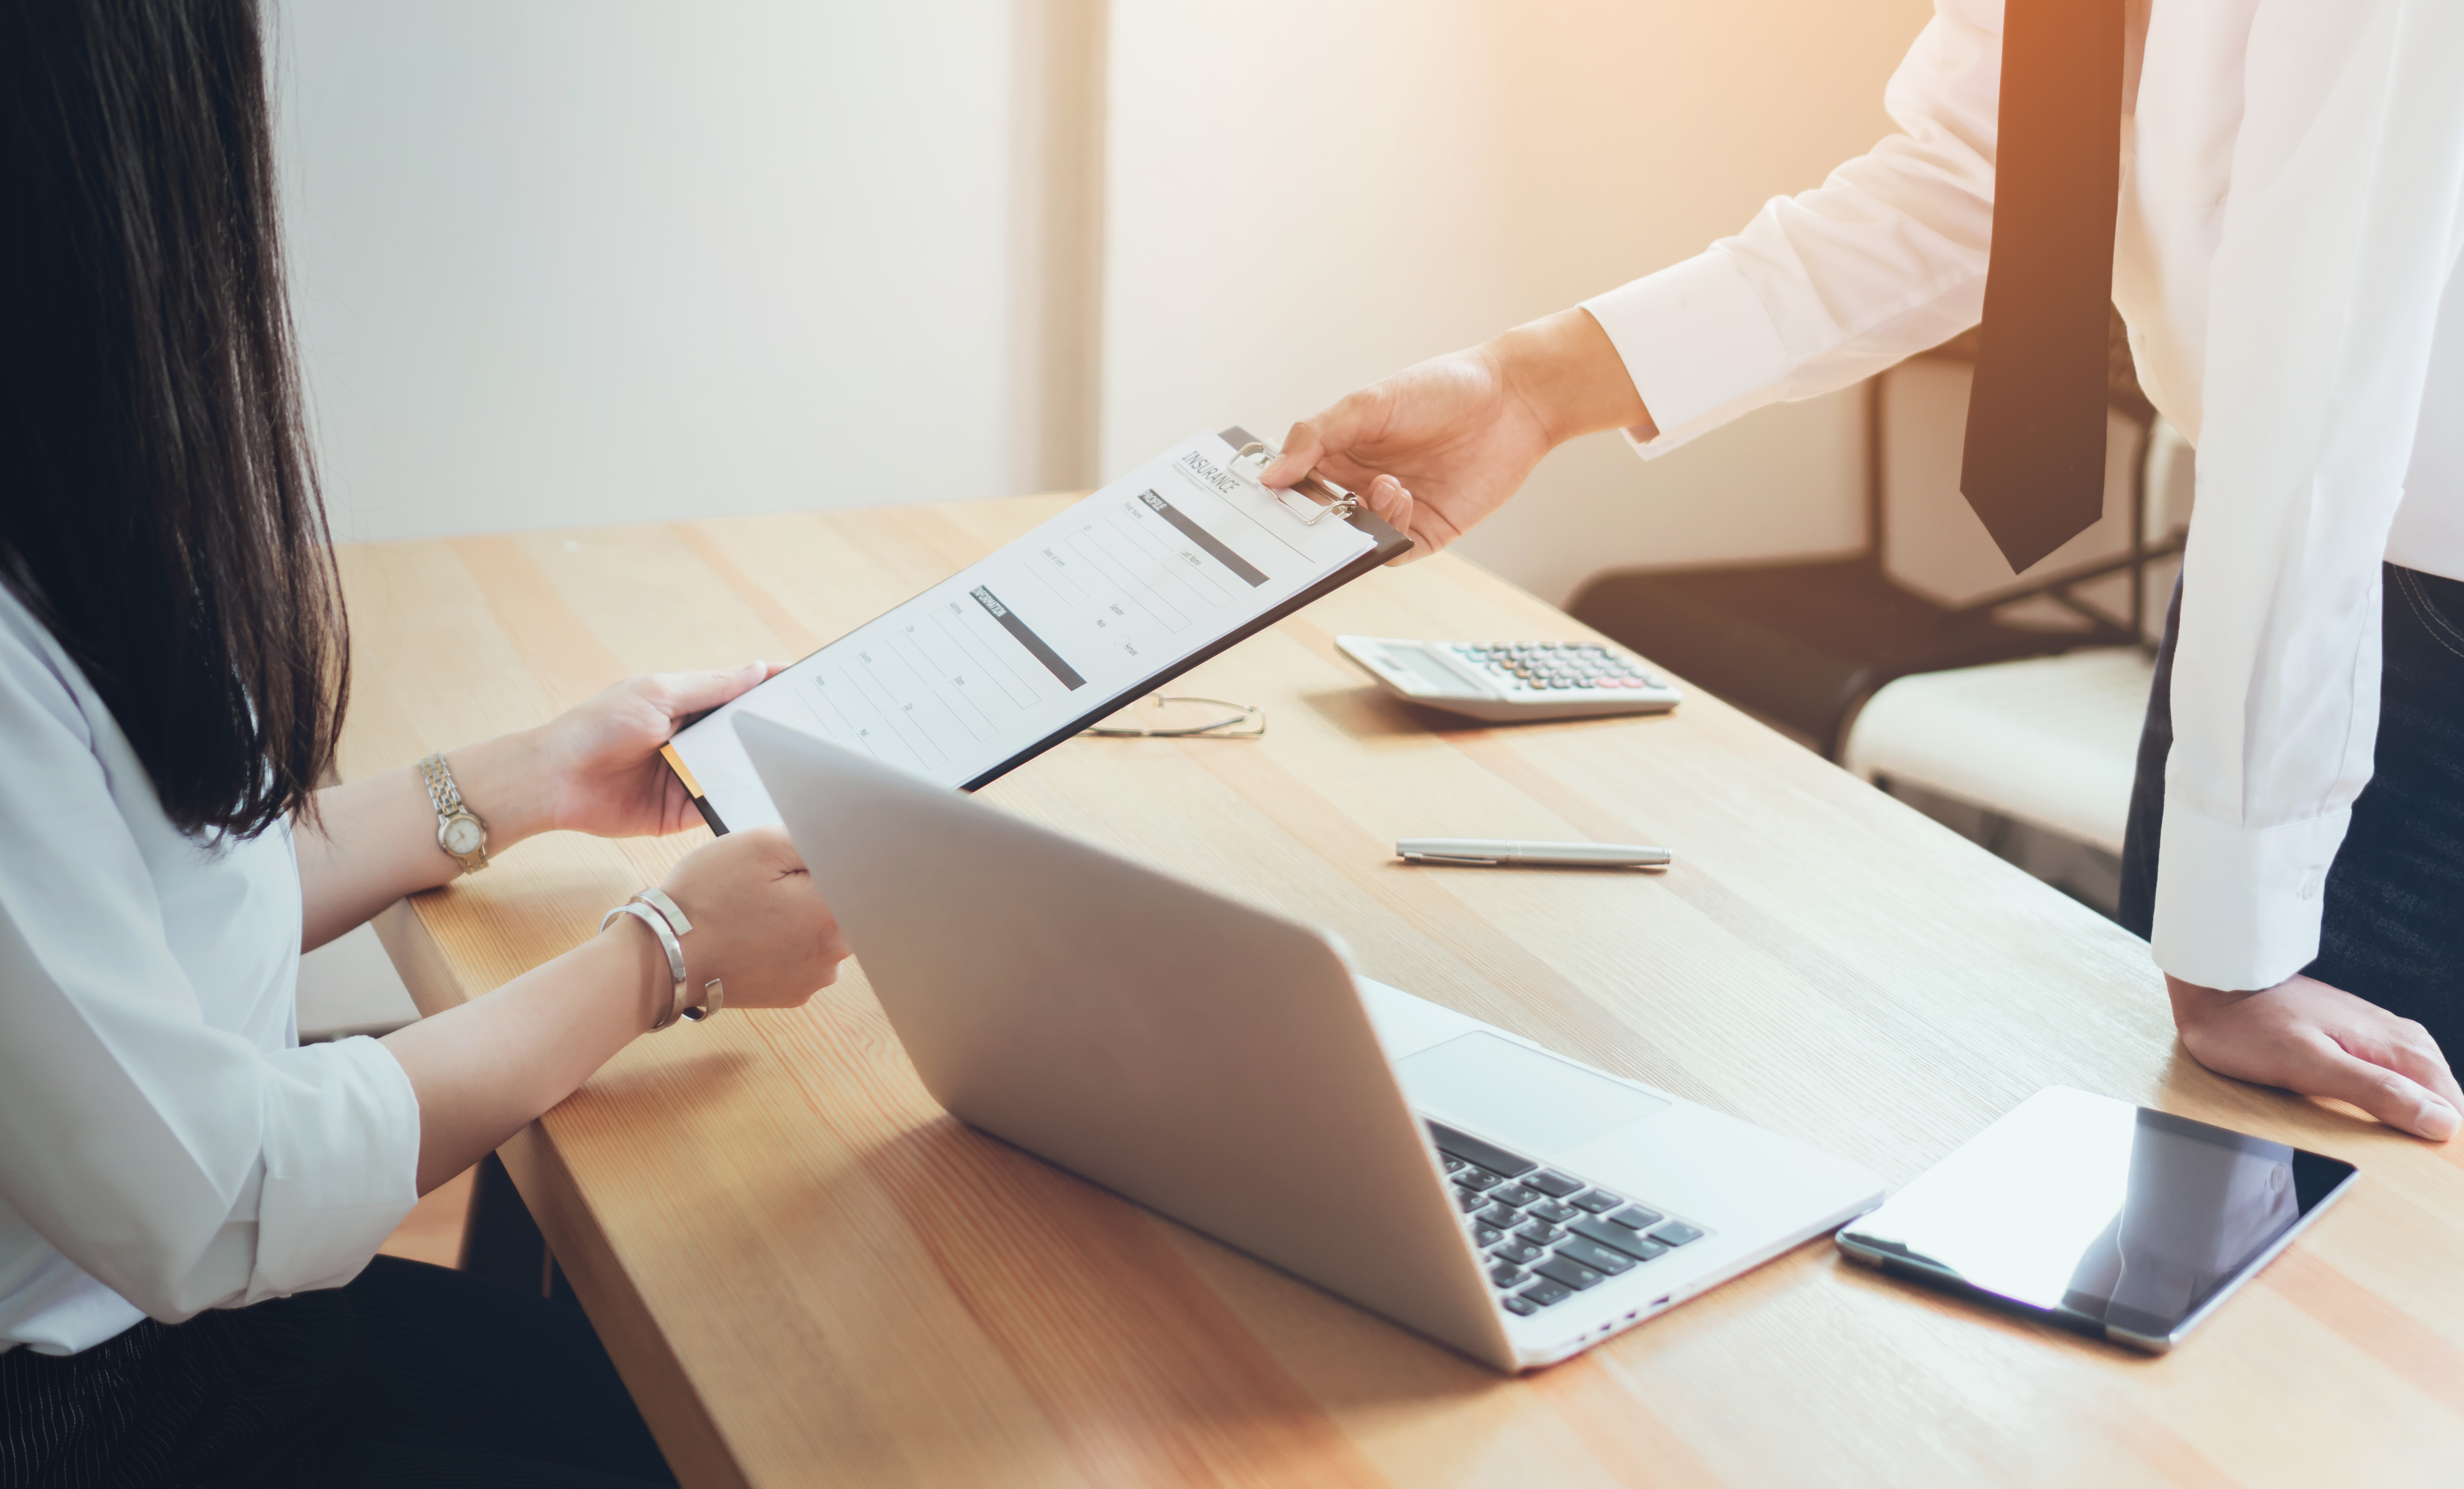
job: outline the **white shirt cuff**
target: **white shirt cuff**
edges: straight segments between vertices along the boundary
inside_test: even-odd
[[[1727,252],[1715,249],[1582,302],[1610,338],[1660,432],[1647,441],[1627,430],[1629,442],[1647,458],[1672,449],[1771,399],[1795,366],[1762,299]]]
[[[2289,823],[2255,828],[2225,822],[2189,807],[2169,791],[2162,826],[2152,941],[2155,958],[2162,970],[2194,985],[2231,991],[2270,988],[2297,973],[2319,955],[2324,881],[2348,826],[2348,808]]]
[[[354,1038],[265,1055],[268,1078],[263,1108],[263,1178],[256,1216],[255,1260],[245,1302],[341,1284],[356,1276],[415,1204],[420,1130],[418,1101],[407,1075],[386,1048],[372,1039]]]

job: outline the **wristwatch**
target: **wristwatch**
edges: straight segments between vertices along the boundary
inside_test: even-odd
[[[419,763],[438,822],[436,838],[441,850],[457,860],[464,873],[474,872],[488,865],[486,824],[464,804],[443,753],[434,753]]]

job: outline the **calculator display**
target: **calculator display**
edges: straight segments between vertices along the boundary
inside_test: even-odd
[[[1391,668],[1436,692],[1456,692],[1464,690],[1465,682],[1422,649],[1409,646],[1389,646],[1380,649],[1379,657]]]

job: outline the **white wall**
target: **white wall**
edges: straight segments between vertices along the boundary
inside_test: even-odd
[[[1925,0],[1572,0],[1507,6],[1488,0],[1259,0],[1234,13],[1165,0],[1112,0],[1101,452],[1115,471],[1189,429],[1239,420],[1267,438],[1353,386],[1680,259],[1744,223],[1766,197],[1810,186],[1888,129],[1880,91],[1930,9]],[[1463,542],[1462,549],[1552,600],[1595,568],[1845,549],[1862,541],[1862,419],[1850,394],[1768,410],[1646,466],[1609,435],[1570,446],[1545,463],[1522,497]]]
[[[418,6],[288,0],[276,42],[296,294],[330,501],[343,537],[377,537],[983,495],[1089,482],[1195,428],[1241,421],[1268,436],[1353,385],[1686,255],[1880,135],[1881,82],[1928,10],[1925,0],[1258,0],[1238,9],[1135,0],[956,0],[903,6],[722,0],[682,8],[641,0],[429,0]],[[1562,449],[1464,550],[1552,599],[1595,568],[1842,549],[1861,541],[1861,423],[1852,394],[1766,411],[1648,466],[1605,437]]]
[[[1045,483],[1036,319],[1044,308],[1041,251],[1051,236],[1033,171],[1014,155],[1041,100],[1022,80],[1015,25],[1047,8],[1012,0],[939,0],[926,7],[741,0],[682,6],[641,0],[424,0],[418,5],[295,0],[279,9],[276,60],[296,298],[330,503],[341,536],[370,537],[998,494]]]

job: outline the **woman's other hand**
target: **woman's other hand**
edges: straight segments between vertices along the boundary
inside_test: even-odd
[[[2464,1116],[2464,1096],[2441,1050],[2421,1025],[2323,982],[2297,974],[2283,983],[2258,992],[2223,992],[2167,977],[2178,1031],[2185,1046],[2199,1062],[2219,1074],[2349,1103],[2389,1126],[2440,1142],[2454,1136]]]
[[[673,1008],[671,970],[655,933],[633,915],[621,915],[583,944],[475,999],[397,1030],[384,1041],[412,1083],[422,1130],[417,1180],[422,1193],[448,1180],[571,1093],[608,1059]],[[682,938],[689,983],[695,996],[714,978],[723,981],[723,1010],[794,1007],[834,980],[847,949],[789,839],[777,829],[751,829],[701,845],[679,863],[662,886],[693,923]]]
[[[778,828],[742,829],[695,849],[678,864],[662,885],[693,926],[682,939],[690,980],[696,990],[713,978],[723,980],[725,1009],[794,1007],[833,982],[848,950],[832,914],[817,891],[791,840]],[[655,972],[663,985],[669,974],[662,956]]]
[[[539,786],[551,826],[606,837],[663,835],[701,824],[689,794],[658,755],[683,718],[727,702],[781,669],[755,661],[732,669],[654,674],[630,678],[610,687],[535,731]]]
[[[1262,474],[1266,486],[1288,487],[1312,471],[1362,495],[1370,509],[1415,540],[1407,560],[1442,548],[1510,498],[1551,449],[1579,434],[1621,427],[1651,430],[1651,421],[1613,344],[1589,313],[1576,308],[1510,331],[1485,343],[1419,363],[1353,393],[1289,430],[1281,454]]]

